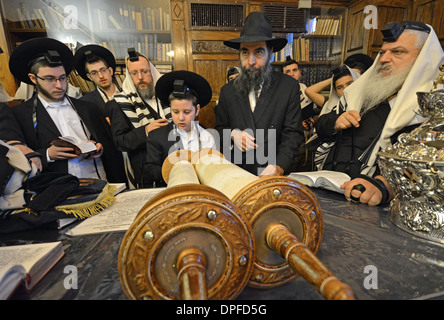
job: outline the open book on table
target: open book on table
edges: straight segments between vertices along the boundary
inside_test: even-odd
[[[321,171],[305,172],[294,172],[289,174],[288,177],[293,179],[309,187],[314,187],[326,189],[340,193],[344,194],[344,189],[341,189],[340,186],[347,181],[351,180],[350,176],[345,173],[341,172],[332,171],[326,170],[319,170]]]
[[[79,141],[76,137],[68,136],[64,136],[62,137],[58,137],[58,138],[51,141],[51,144],[56,146],[59,147],[69,147],[73,148],[76,155],[85,154],[96,152],[97,149],[94,143],[90,141]]]
[[[22,287],[29,292],[44,276],[64,255],[64,251],[61,242],[46,243],[0,247],[0,300],[8,299],[19,287]]]

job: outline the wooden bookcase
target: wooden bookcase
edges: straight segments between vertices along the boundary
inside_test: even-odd
[[[66,44],[74,51],[79,45],[94,44],[102,45],[114,53],[120,67],[119,72],[123,76],[124,58],[127,54],[127,48],[132,47],[148,56],[153,63],[165,71],[171,71],[173,63],[171,33],[171,21],[169,1],[157,0],[109,0],[105,1],[97,0],[20,0],[16,1],[6,0],[1,0],[1,7],[8,55],[19,44],[28,39],[38,37],[51,37]],[[70,77],[85,93],[94,87],[82,80],[73,72]]]

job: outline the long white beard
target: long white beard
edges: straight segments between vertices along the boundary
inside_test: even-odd
[[[368,79],[365,91],[363,91],[364,98],[360,113],[362,115],[393,95],[401,88],[411,69],[413,62],[396,73],[391,73],[387,75],[378,71],[383,70],[392,71],[391,67],[387,65],[381,65],[374,68]]]

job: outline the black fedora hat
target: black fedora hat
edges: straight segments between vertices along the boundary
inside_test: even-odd
[[[170,72],[161,76],[157,82],[155,87],[156,95],[165,105],[169,105],[169,97],[172,92],[179,97],[187,91],[191,91],[197,98],[197,102],[200,106],[202,108],[208,104],[212,97],[212,90],[210,85],[206,79],[199,75],[193,72],[182,70]]]
[[[28,84],[34,85],[33,84],[28,75],[31,66],[42,58],[47,60],[51,66],[63,66],[67,75],[71,72],[73,65],[73,55],[70,49],[63,43],[57,40],[50,38],[34,38],[25,41],[15,48],[10,57],[9,66],[11,73],[19,80]]]
[[[93,44],[89,44],[91,45],[86,45],[79,48],[76,52],[74,56],[74,67],[82,78],[86,80],[91,80],[87,76],[87,72],[85,67],[85,63],[89,61],[94,61],[97,57],[101,58],[106,61],[107,65],[113,69],[113,72],[115,72],[116,65],[116,61],[114,55],[109,50],[102,46]]]
[[[246,18],[243,27],[241,31],[240,37],[230,40],[224,41],[224,44],[229,47],[236,49],[239,49],[241,43],[265,42],[273,48],[273,52],[277,52],[284,48],[287,43],[287,38],[277,38],[272,36],[272,26],[270,21],[268,17],[265,13],[261,12],[251,12]]]
[[[364,72],[371,67],[371,66],[374,62],[374,60],[369,56],[365,54],[359,53],[351,55],[344,60],[344,64],[351,68],[358,68],[362,70]]]

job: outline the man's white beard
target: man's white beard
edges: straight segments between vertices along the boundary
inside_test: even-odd
[[[379,65],[371,71],[366,71],[371,73],[368,79],[365,89],[362,93],[364,96],[363,102],[360,113],[362,115],[393,95],[401,88],[411,69],[413,62],[396,73],[391,73],[387,75],[378,71],[385,70],[392,71],[391,67],[387,65]]]

